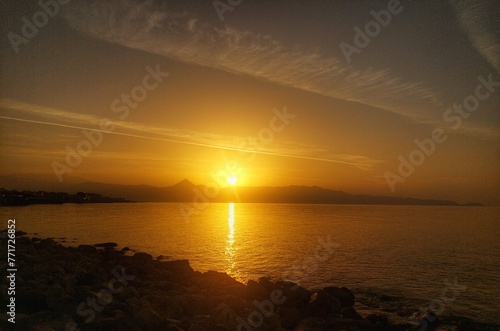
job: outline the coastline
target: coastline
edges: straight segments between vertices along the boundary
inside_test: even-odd
[[[314,292],[287,281],[273,282],[266,278],[251,280],[245,285],[223,273],[215,271],[199,272],[192,269],[187,260],[165,261],[161,257],[153,258],[150,254],[139,252],[132,255],[126,254],[127,249],[116,250],[117,244],[113,243],[67,247],[49,238],[27,238],[23,232],[16,232],[15,329],[30,330],[175,330],[179,331],[228,330],[343,330],[422,330],[424,323],[429,331],[438,321],[432,313],[416,317],[420,324],[399,323],[394,325],[382,314],[359,315],[355,307],[355,295],[345,287],[327,287]],[[8,330],[13,329],[7,313],[0,317],[0,326]],[[7,290],[9,285],[6,276],[2,280],[2,301],[8,304]],[[1,263],[3,270],[8,270],[6,253],[2,252]],[[471,330],[466,325],[458,330]]]

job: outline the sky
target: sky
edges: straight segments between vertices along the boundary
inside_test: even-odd
[[[290,0],[152,1],[114,0],[106,1],[44,0],[26,3],[6,2],[1,3],[0,148],[0,175],[29,174],[60,183],[72,179],[121,184],[172,185],[186,178],[197,184],[227,186],[226,178],[231,175],[242,186],[314,185],[355,194],[373,194],[454,200],[463,203],[500,204],[500,8],[495,0],[351,1]]]

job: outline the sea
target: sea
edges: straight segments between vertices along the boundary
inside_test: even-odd
[[[327,286],[345,286],[353,291],[358,302],[356,307],[361,314],[378,313],[385,314],[394,322],[412,322],[418,312],[433,309],[442,323],[438,330],[456,330],[457,323],[468,323],[479,330],[500,330],[500,207],[458,206],[398,206],[240,203],[211,203],[197,205],[177,203],[116,203],[112,204],[84,204],[38,205],[15,207],[0,207],[0,218],[4,223],[0,228],[6,228],[8,219],[16,218],[16,229],[27,232],[29,236],[52,237],[67,246],[116,242],[119,248],[128,247],[134,252],[144,252],[170,260],[188,259],[193,269],[203,272],[213,270],[224,272],[244,283],[264,277],[291,280],[311,290],[319,289]]]

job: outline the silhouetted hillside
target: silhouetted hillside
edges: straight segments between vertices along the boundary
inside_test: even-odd
[[[311,187],[303,186],[268,187],[230,187],[218,189],[210,189],[202,185],[196,185],[185,179],[176,185],[168,187],[155,187],[143,185],[122,185],[88,182],[74,186],[80,191],[91,191],[114,197],[123,197],[134,201],[153,202],[191,202],[195,201],[202,202],[208,201],[213,202],[241,202],[264,203],[296,203],[329,204],[369,204],[392,205],[441,205],[458,206],[459,204],[453,201],[441,200],[407,198],[384,196],[360,195],[353,195],[340,191],[330,190],[315,186]]]
[[[15,175],[2,175],[0,179],[0,187],[13,190],[37,190],[67,192],[74,194],[78,192],[94,192],[105,196],[141,202],[185,202],[189,203],[195,200],[199,202],[232,202],[294,203],[355,204],[396,205],[444,205],[455,206],[460,204],[452,201],[442,200],[407,198],[388,196],[366,195],[355,195],[340,191],[326,189],[316,186],[245,187],[209,188],[203,185],[196,185],[186,179],[172,186],[164,187],[157,187],[145,185],[125,185],[90,182],[77,177],[70,177],[62,183],[54,183],[53,178],[49,176],[41,179],[33,176]],[[475,206],[480,205],[476,203],[470,203],[465,205]]]

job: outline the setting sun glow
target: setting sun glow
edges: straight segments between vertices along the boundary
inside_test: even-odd
[[[234,175],[232,174],[228,176],[227,181],[229,185],[234,186],[237,182],[237,177]]]

